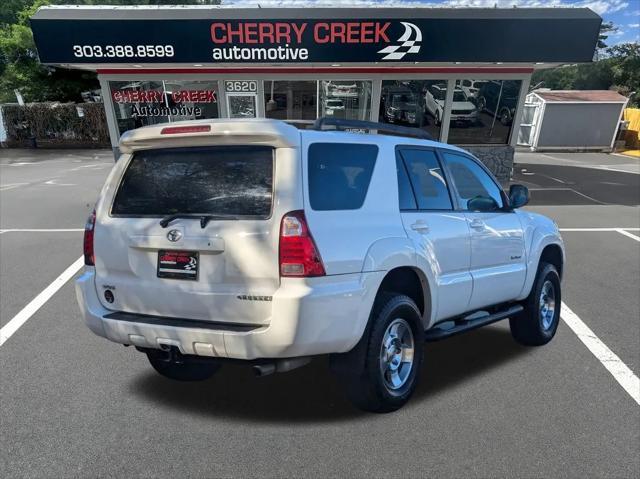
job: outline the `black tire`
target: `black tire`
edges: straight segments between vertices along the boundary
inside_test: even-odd
[[[512,121],[511,114],[509,110],[505,108],[501,111],[500,116],[500,121],[502,125],[506,126],[510,125]]]
[[[559,275],[554,265],[542,261],[539,266],[537,275],[531,293],[524,303],[524,312],[509,320],[512,336],[518,343],[529,346],[540,346],[548,343],[554,337],[559,323],[561,306],[561,287]],[[553,310],[551,314],[548,301],[545,308],[541,302],[543,298],[543,290],[545,291],[544,296],[553,300]]]
[[[184,356],[180,356],[178,360],[167,361],[167,352],[153,350],[146,353],[149,361],[153,368],[161,375],[170,379],[180,381],[200,381],[208,379],[220,369],[221,365],[212,360],[202,359],[194,359]]]
[[[407,296],[391,293],[383,293],[376,301],[370,317],[369,323],[361,340],[350,352],[332,357],[332,366],[352,403],[361,410],[379,413],[385,413],[397,410],[407,402],[415,389],[420,373],[423,359],[424,335],[420,313],[415,303]],[[402,361],[395,371],[391,371],[391,361],[387,363],[388,367],[383,374],[382,357],[388,357],[383,354],[383,338],[392,325],[396,325],[406,333],[410,330],[413,342],[413,361],[410,367],[404,370],[405,376],[397,389],[390,389],[387,385],[391,380],[391,373],[398,372],[398,377],[407,365]],[[405,353],[409,352],[403,348],[401,353],[388,356],[406,359]],[[403,346],[405,341],[400,339],[394,347]],[[409,335],[404,336],[408,343]]]

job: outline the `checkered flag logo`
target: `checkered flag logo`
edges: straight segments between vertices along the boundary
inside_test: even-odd
[[[420,43],[422,40],[422,34],[420,29],[414,24],[406,22],[400,22],[405,26],[405,31],[397,41],[401,43],[398,45],[390,45],[377,52],[381,54],[386,54],[381,60],[399,60],[409,53],[418,53],[420,50]],[[414,40],[409,39],[413,36],[415,36]]]

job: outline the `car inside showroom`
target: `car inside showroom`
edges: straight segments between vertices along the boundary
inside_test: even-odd
[[[319,117],[374,121],[421,128],[440,141],[461,145],[479,157],[503,183],[509,179],[522,111],[533,71],[562,64],[591,62],[602,19],[590,9],[515,8],[511,9],[441,8],[270,8],[84,6],[53,6],[40,8],[30,20],[42,64],[98,72],[112,146],[117,155],[119,138],[125,131],[147,125],[197,119],[265,117],[289,121],[306,129]]]

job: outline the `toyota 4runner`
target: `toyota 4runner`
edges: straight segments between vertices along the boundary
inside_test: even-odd
[[[564,248],[556,223],[543,216],[519,209],[529,201],[527,188],[514,184],[507,195],[484,165],[466,151],[451,145],[399,135],[401,127],[363,122],[372,135],[339,131],[349,121],[333,119],[318,120],[315,130],[300,130],[281,121],[262,119],[196,121],[144,127],[124,134],[120,143],[121,155],[107,179],[84,233],[85,270],[76,283],[78,300],[88,327],[96,334],[118,343],[135,346],[161,375],[178,380],[205,380],[227,361],[242,360],[260,375],[291,370],[319,355],[330,355],[330,364],[355,406],[378,413],[396,410],[409,399],[421,374],[424,341],[438,340],[507,318],[515,341],[527,345],[543,345],[553,338],[559,321]],[[395,136],[378,134],[392,128]]]

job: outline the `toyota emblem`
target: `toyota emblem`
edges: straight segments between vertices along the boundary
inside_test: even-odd
[[[183,236],[181,231],[176,229],[171,229],[167,234],[167,239],[172,242],[176,242],[180,240]]]

